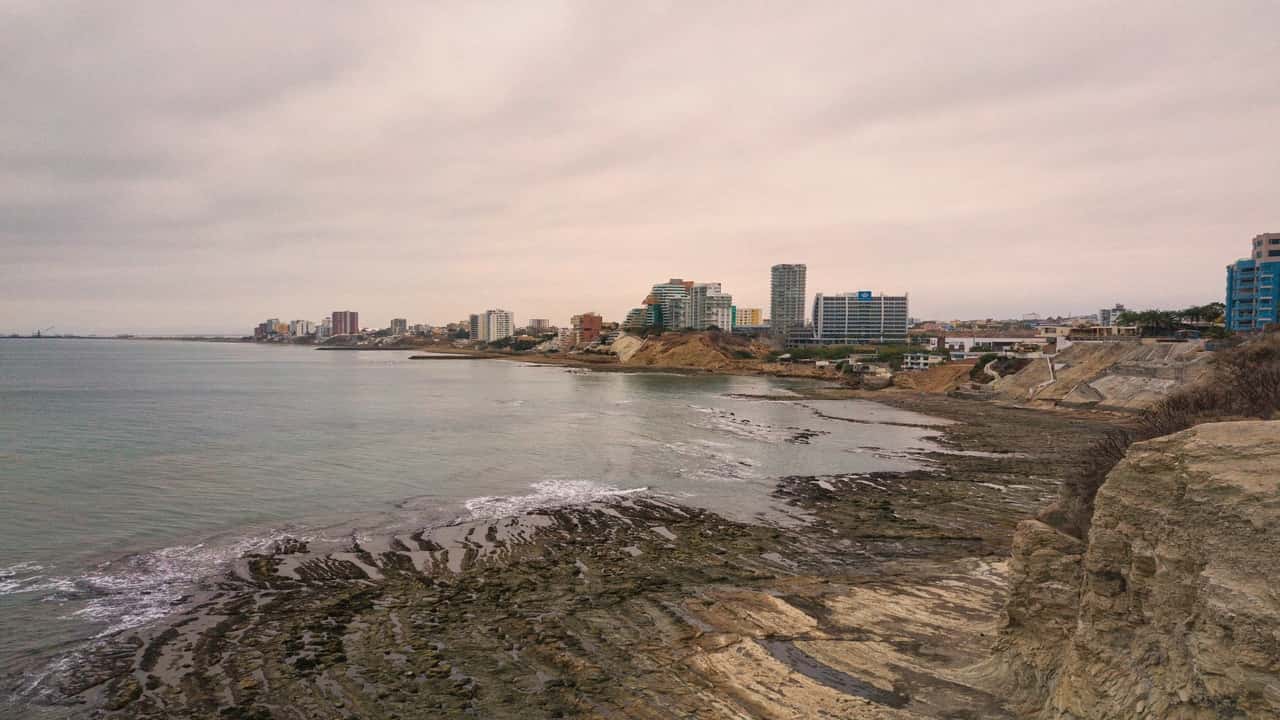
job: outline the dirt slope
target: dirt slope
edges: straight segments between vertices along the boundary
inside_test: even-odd
[[[969,376],[977,361],[963,361],[943,364],[923,371],[895,374],[893,383],[895,387],[923,392],[944,394],[956,389],[969,381]]]
[[[624,361],[625,365],[678,368],[693,368],[711,370],[722,370],[755,362],[767,352],[767,348],[733,336],[717,332],[696,332],[692,333],[670,333],[655,337],[650,337]]]
[[[1138,410],[1149,407],[1177,388],[1198,381],[1208,369],[1212,353],[1206,352],[1201,343],[1158,343],[1144,342],[1077,343],[1052,358],[1054,373],[1050,374],[1048,360],[1037,360],[1016,374],[1002,378],[992,385],[998,399],[1011,402],[1127,410]]]

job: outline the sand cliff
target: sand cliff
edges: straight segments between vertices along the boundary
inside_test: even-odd
[[[1135,445],[1108,477],[1099,494],[1087,544],[1031,519],[1022,523],[1015,534],[1007,617],[996,659],[985,666],[987,687],[1005,687],[1023,715],[1047,718],[1280,718],[1280,597],[1274,580],[1280,573],[1280,422],[1249,421],[1210,424]]]

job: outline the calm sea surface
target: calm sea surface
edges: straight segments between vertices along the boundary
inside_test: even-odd
[[[219,572],[227,560],[285,533],[317,538],[362,534],[591,499],[619,492],[658,492],[741,519],[776,511],[768,495],[777,476],[914,468],[913,454],[932,447],[925,429],[879,424],[875,420],[929,422],[920,416],[858,401],[765,402],[737,395],[786,393],[798,384],[761,378],[575,372],[503,361],[409,361],[407,352],[323,352],[304,348],[211,343],[0,339],[0,694],[0,711],[17,703],[59,659],[100,637],[159,618],[200,578]],[[851,423],[821,418],[815,411],[873,422]]]

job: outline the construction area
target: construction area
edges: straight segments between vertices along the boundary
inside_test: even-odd
[[[1172,342],[1145,340],[1138,342],[1077,342],[1056,354],[1021,359],[1017,364],[1002,363],[1003,358],[978,368],[975,364],[951,363],[895,379],[895,386],[906,389],[993,400],[1013,404],[1041,407],[1091,408],[1118,411],[1136,411],[1149,407],[1177,388],[1197,382],[1206,375],[1214,353],[1206,349],[1204,341]]]

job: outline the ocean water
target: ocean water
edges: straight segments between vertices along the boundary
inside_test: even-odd
[[[743,396],[792,392],[804,382],[762,378],[582,372],[503,361],[410,361],[407,352],[323,352],[308,348],[187,342],[45,339],[0,341],[0,711],[37,695],[60,660],[100,638],[161,618],[188,593],[197,579],[217,575],[229,560],[285,534],[311,538],[339,538],[596,499],[618,493],[655,492],[742,519],[765,515],[787,521],[769,495],[777,476],[910,469],[937,431],[893,423],[931,424],[928,418],[860,401],[770,402]]]

